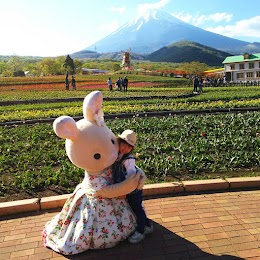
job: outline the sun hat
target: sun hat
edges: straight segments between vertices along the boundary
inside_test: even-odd
[[[122,134],[117,136],[122,139],[128,143],[130,145],[134,147],[136,143],[137,137],[136,138],[136,133],[133,131],[128,129],[124,131],[121,133]]]

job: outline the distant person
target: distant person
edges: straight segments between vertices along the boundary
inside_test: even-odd
[[[119,77],[116,82],[116,88],[119,92],[120,91],[122,90],[122,82],[120,77]]]
[[[110,76],[107,82],[109,90],[110,91],[114,90],[113,89],[112,84],[113,84],[111,78]]]
[[[127,92],[128,84],[128,78],[125,76],[123,80],[123,84],[124,92]]]
[[[65,84],[65,89],[68,90],[69,90],[69,85],[68,72],[66,73]]]
[[[226,76],[224,76],[223,81],[223,83],[226,87],[227,83]]]
[[[195,92],[199,91],[198,90],[199,81],[197,76],[196,75],[193,81],[193,91]]]
[[[75,90],[76,90],[76,81],[73,75],[72,78],[71,82],[72,86],[72,89]]]
[[[217,87],[218,87],[218,81],[215,77],[214,82],[214,86]]]

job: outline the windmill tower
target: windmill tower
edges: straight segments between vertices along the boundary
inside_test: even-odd
[[[123,57],[121,66],[122,68],[122,70],[128,70],[133,69],[130,61],[130,52],[131,48],[128,49],[128,50],[123,52]]]

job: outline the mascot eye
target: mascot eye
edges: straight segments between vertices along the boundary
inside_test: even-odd
[[[99,153],[95,153],[97,154],[94,154],[94,158],[97,160],[101,158],[101,155]]]
[[[112,144],[115,144],[115,142],[112,138],[111,140]]]

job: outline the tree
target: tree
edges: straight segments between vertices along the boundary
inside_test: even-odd
[[[81,73],[82,69],[83,61],[81,60],[75,60],[74,62],[75,66],[75,70],[77,74]]]
[[[120,64],[118,63],[114,63],[112,66],[112,70],[115,71],[121,70]]]
[[[74,60],[68,55],[67,55],[63,66],[65,67],[67,71],[73,75],[75,73],[75,69]]]
[[[57,63],[59,68],[57,72],[57,75],[64,75],[66,72],[66,68],[64,66],[65,61],[66,57],[64,56],[59,56],[55,58],[55,59]]]
[[[6,65],[4,61],[0,61],[0,75],[2,75],[2,74],[5,70],[6,69]]]
[[[35,63],[29,63],[25,65],[24,70],[25,71],[29,71],[30,75],[36,76],[40,76],[42,72],[41,67],[39,62]]]
[[[202,75],[205,70],[209,69],[209,66],[207,64],[198,62],[192,62],[188,63],[183,63],[181,64],[179,69],[184,71],[188,73],[190,74],[188,75]]]
[[[7,61],[6,65],[6,69],[11,72],[12,76],[15,72],[19,71],[23,71],[24,61],[21,57],[17,56],[13,56]]]
[[[41,62],[40,60],[40,65],[42,73],[44,73],[44,75],[57,75],[59,71],[60,67],[58,62],[53,58],[44,58]]]

